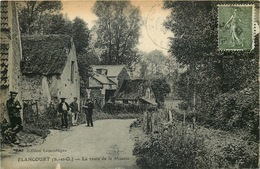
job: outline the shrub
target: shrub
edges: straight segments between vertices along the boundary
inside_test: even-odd
[[[258,140],[259,134],[258,126],[259,124],[259,99],[257,91],[259,86],[252,85],[252,86],[240,91],[222,94],[214,100],[207,123],[211,125],[216,128],[229,131],[243,130],[249,132],[254,140]]]
[[[207,167],[204,159],[199,159],[208,157],[205,155],[207,152],[204,145],[204,138],[197,135],[185,134],[183,131],[179,130],[174,135],[164,134],[153,135],[147,141],[137,143],[133,153],[137,156],[137,164],[143,169],[176,169],[183,168],[181,169],[200,168],[205,168]]]
[[[93,120],[109,119],[134,119],[139,118],[143,116],[142,114],[133,113],[129,113],[123,112],[125,113],[111,114],[105,113],[101,111],[94,111],[93,116]]]
[[[107,103],[107,105],[106,103],[102,109],[105,113],[112,114],[117,114],[132,113],[137,114],[141,113],[147,109],[149,108],[149,106],[143,105],[128,104],[112,103]]]
[[[172,133],[164,132],[166,133],[160,133],[149,137],[136,143],[134,153],[137,157],[137,164],[143,169],[185,169],[216,168],[257,168],[258,160],[258,144],[254,142],[247,142],[236,136],[222,131],[209,129],[201,127],[195,130],[191,130],[188,128],[176,123]]]

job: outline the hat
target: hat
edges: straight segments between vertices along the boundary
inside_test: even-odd
[[[77,99],[77,97],[74,97],[74,99]]]
[[[59,98],[62,100],[63,100],[67,99],[64,97]]]
[[[10,95],[17,95],[18,93],[19,92],[11,91],[10,90]]]

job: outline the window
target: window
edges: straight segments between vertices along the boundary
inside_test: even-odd
[[[74,81],[74,70],[75,62],[73,61],[71,61],[71,83],[75,82]]]

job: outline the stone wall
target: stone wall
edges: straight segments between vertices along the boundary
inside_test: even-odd
[[[22,78],[22,100],[33,100],[38,102],[38,106],[39,110],[41,113],[45,112],[50,103],[51,102],[56,103],[58,98],[62,97],[66,97],[67,99],[66,101],[69,103],[73,101],[73,97],[77,97],[80,98],[80,78],[79,76],[75,48],[73,44],[72,47],[68,54],[68,59],[66,64],[62,73],[62,75],[50,75],[46,76],[40,75],[23,75]],[[73,81],[71,78],[71,66],[72,61],[74,62]]]
[[[21,79],[21,82],[22,100],[30,100],[37,101],[39,110],[39,112],[44,112],[47,108],[48,104],[49,105],[51,98],[49,86],[47,81],[47,77],[39,75],[29,76],[25,76],[23,75]]]

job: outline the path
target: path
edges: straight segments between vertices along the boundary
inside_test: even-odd
[[[135,158],[132,153],[134,142],[130,137],[129,130],[129,126],[135,120],[99,120],[94,123],[95,127],[86,127],[83,125],[73,127],[68,131],[52,131],[43,144],[23,149],[23,151],[9,158],[2,159],[2,169],[31,169],[29,168],[38,169],[138,169],[135,162]],[[40,161],[24,161],[26,160],[42,160]]]

